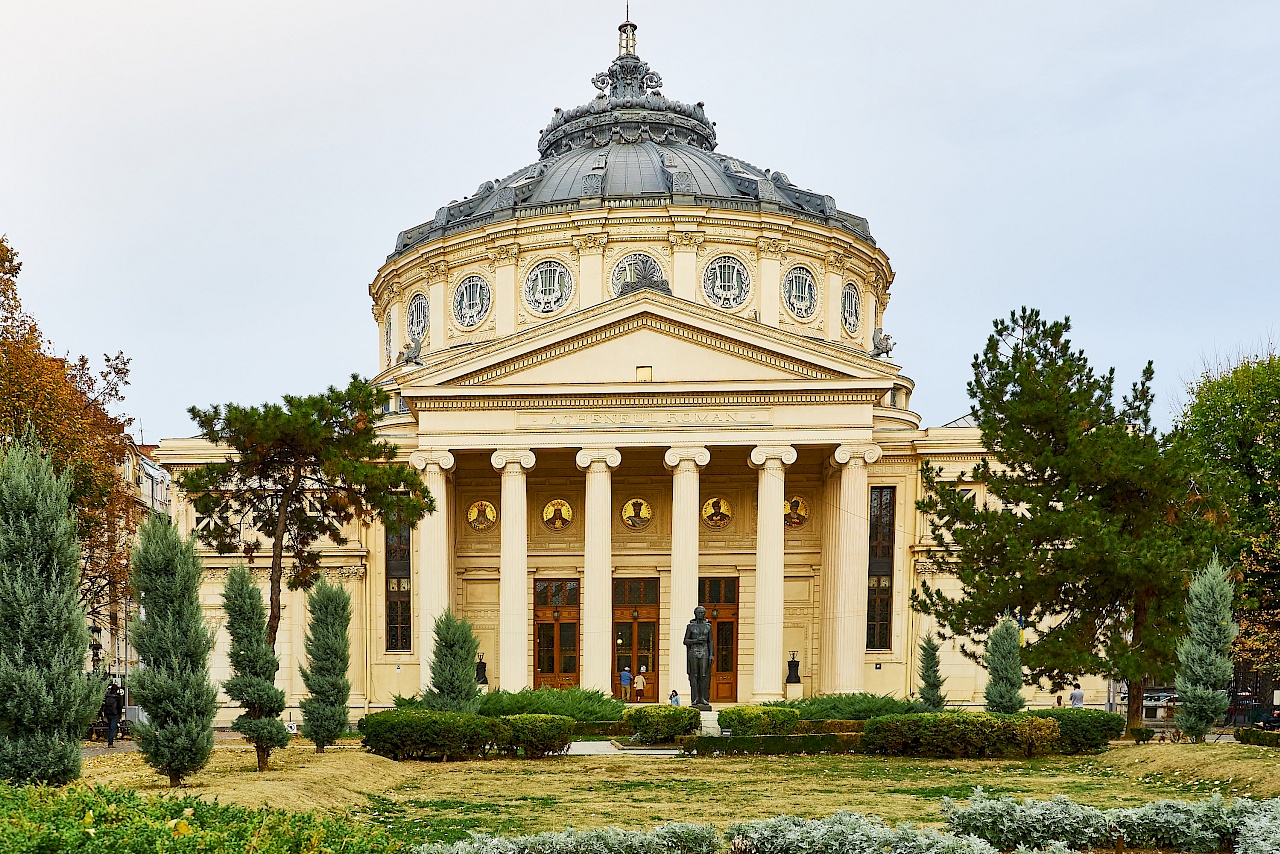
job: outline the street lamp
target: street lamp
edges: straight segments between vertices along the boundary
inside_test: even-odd
[[[103,647],[100,641],[101,627],[97,625],[90,625],[90,631],[92,639],[89,645],[92,659],[92,668],[94,672],[98,671],[101,660],[101,654]]]

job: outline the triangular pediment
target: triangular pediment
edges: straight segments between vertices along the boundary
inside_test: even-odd
[[[608,385],[637,382],[637,368],[652,368],[652,381],[664,383],[755,382],[847,380],[882,378],[894,375],[897,368],[842,347],[734,317],[656,293],[639,293],[585,310],[455,354],[442,354],[426,365],[398,378],[402,391],[425,386],[501,386]]]

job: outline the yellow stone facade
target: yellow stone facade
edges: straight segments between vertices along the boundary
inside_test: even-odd
[[[439,508],[402,540],[374,525],[352,528],[350,543],[325,550],[321,566],[352,592],[352,711],[389,707],[393,696],[415,694],[429,679],[432,620],[447,607],[475,624],[491,686],[580,685],[616,693],[622,663],[647,668],[644,700],[665,702],[672,689],[689,701],[683,634],[695,606],[703,604],[718,627],[714,704],[763,701],[798,694],[866,690],[908,696],[916,687],[917,641],[930,626],[911,610],[908,596],[928,570],[926,520],[914,508],[920,494],[919,468],[927,459],[953,475],[973,467],[981,454],[978,431],[968,426],[924,429],[910,407],[914,383],[880,353],[875,331],[883,328],[894,274],[886,254],[829,208],[824,216],[786,202],[800,197],[782,174],[750,173],[733,160],[722,163],[726,175],[758,195],[751,203],[717,200],[688,189],[677,164],[708,157],[705,143],[627,149],[627,125],[605,153],[545,154],[530,181],[572,158],[595,156],[579,194],[567,203],[520,203],[450,227],[451,208],[417,231],[378,271],[370,287],[379,372],[375,378],[392,396],[379,432],[421,473]],[[278,645],[292,719],[305,692],[298,674],[305,628],[305,595],[286,591]],[[667,195],[629,196],[612,190],[606,160],[656,150],[655,163],[673,170]],[[980,703],[984,674],[950,642],[943,646],[946,690],[959,703]],[[173,472],[211,458],[214,448],[197,440],[165,440],[156,457]],[[208,552],[204,602],[216,616],[228,560]],[[746,283],[729,309],[716,299],[717,263]],[[198,525],[190,504],[177,489],[171,511],[184,531]],[[228,677],[226,631],[219,631],[214,678]],[[628,288],[635,264],[664,286]],[[537,301],[539,282],[550,282],[560,304]],[[473,208],[504,186],[479,190]],[[785,682],[794,656],[800,684]]]

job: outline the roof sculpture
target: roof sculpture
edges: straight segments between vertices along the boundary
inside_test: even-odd
[[[757,168],[746,161],[716,152],[716,125],[707,118],[702,101],[692,105],[667,98],[660,90],[663,79],[635,54],[635,25],[629,21],[620,26],[620,53],[608,69],[591,79],[599,93],[587,104],[568,110],[557,109],[538,139],[539,160],[500,179],[483,182],[471,196],[439,208],[433,220],[399,233],[393,257],[425,241],[507,219],[589,207],[646,207],[681,204],[749,210],[776,210],[848,231],[874,245],[866,219],[839,211],[833,197],[794,186],[783,172]]]

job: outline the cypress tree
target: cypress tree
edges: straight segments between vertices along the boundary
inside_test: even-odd
[[[1180,729],[1198,743],[1227,710],[1229,702],[1226,690],[1233,675],[1230,649],[1239,629],[1232,619],[1234,587],[1215,555],[1204,569],[1197,573],[1189,586],[1186,611],[1188,631],[1177,647],[1178,668],[1175,682],[1180,707],[1175,719]]]
[[[451,611],[447,610],[436,619],[434,627],[435,640],[432,668],[432,680],[433,696],[430,702],[431,707],[450,711],[473,712],[478,704],[480,692],[475,675],[476,659],[479,643],[468,620],[455,617]]]
[[[84,670],[89,637],[85,611],[79,602],[80,551],[70,510],[71,473],[55,474],[53,465],[29,436],[11,445],[0,460],[0,777],[16,782],[38,782],[57,786],[78,778],[81,768],[81,740],[102,702],[106,683]]]
[[[919,647],[919,674],[921,682],[919,698],[926,710],[931,712],[942,711],[946,704],[946,697],[942,692],[944,680],[940,673],[940,645],[931,631],[921,641]]]
[[[167,518],[152,515],[141,528],[139,545],[132,554],[132,586],[142,605],[142,617],[132,626],[132,640],[143,666],[132,678],[132,696],[147,714],[148,722],[135,724],[133,731],[144,759],[159,772],[169,777],[171,787],[177,787],[184,777],[205,767],[213,747],[213,719],[217,709],[217,689],[210,683],[208,659],[216,637],[206,624],[198,593],[202,568],[194,549],[194,539],[183,539]]]
[[[232,728],[242,734],[256,746],[258,771],[266,771],[270,751],[288,745],[289,733],[279,718],[285,707],[285,693],[274,686],[274,679],[279,667],[279,662],[268,639],[265,608],[260,590],[254,584],[247,568],[237,564],[229,573],[223,596],[228,630],[231,637],[230,660],[234,675],[223,683],[223,691],[246,711],[234,721]]]
[[[1023,683],[1023,672],[1018,627],[1011,619],[1005,618],[988,635],[985,652],[984,663],[988,672],[988,681],[984,691],[987,712],[1001,714],[1014,714],[1025,708],[1025,701],[1021,694]]]
[[[303,719],[302,734],[315,743],[317,753],[323,753],[325,746],[334,742],[347,728],[350,687],[348,676],[350,653],[348,630],[351,616],[350,594],[340,586],[331,584],[322,577],[313,587],[307,597],[310,619],[305,645],[310,668],[300,668],[301,676],[311,696],[300,702]]]

